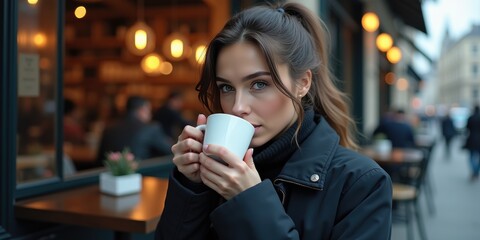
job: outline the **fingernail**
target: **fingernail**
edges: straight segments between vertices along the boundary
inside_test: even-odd
[[[203,151],[205,152],[208,148],[209,145],[207,144],[205,145],[203,145]]]

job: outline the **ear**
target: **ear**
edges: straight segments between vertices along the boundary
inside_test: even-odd
[[[301,77],[297,82],[297,95],[301,96],[301,97],[305,96],[308,92],[311,86],[312,78],[312,73],[310,69],[308,69]]]

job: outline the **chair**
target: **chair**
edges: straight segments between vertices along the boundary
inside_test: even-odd
[[[432,180],[430,178],[429,170],[428,166],[425,174],[426,174],[424,178],[424,185],[423,190],[425,194],[425,199],[427,203],[429,213],[432,217],[434,215],[436,211],[435,206],[433,199],[433,195],[434,193]],[[426,135],[418,135],[416,140],[417,144],[417,148],[426,150],[428,152],[429,158],[426,160],[428,161],[427,166],[430,164],[428,163],[432,161],[433,150],[437,142],[437,141],[434,137]]]
[[[407,226],[407,236],[409,240],[413,240],[413,227],[411,223],[412,219],[412,209],[415,216],[419,233],[421,239],[426,240],[427,238],[425,227],[420,209],[418,200],[421,190],[425,183],[425,178],[433,144],[427,148],[420,148],[424,152],[422,160],[418,162],[413,162],[405,165],[403,170],[402,181],[393,183],[393,194],[392,198],[394,203],[398,206],[403,205],[405,212],[405,216],[404,220]]]
[[[430,144],[430,145],[422,147],[420,147],[427,151],[427,155],[428,155],[426,160],[427,162],[425,167],[424,186],[423,190],[425,194],[425,201],[426,199],[428,209],[431,216],[435,214],[436,210],[433,197],[433,192],[432,181],[430,177],[429,170],[431,168],[427,167],[431,164],[433,153],[434,148],[436,145],[436,141],[435,141]]]

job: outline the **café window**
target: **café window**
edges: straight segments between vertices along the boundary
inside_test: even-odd
[[[16,136],[17,146],[16,170],[17,184],[22,184],[56,177],[60,173],[56,167],[56,131],[56,119],[59,112],[56,106],[58,85],[57,67],[57,20],[58,3],[54,0],[44,0],[42,1],[18,1],[18,26],[17,39],[18,51],[17,108],[17,132]]]
[[[31,187],[45,182],[59,184],[51,187],[56,189],[96,181],[98,172],[105,171],[102,159],[107,151],[100,151],[103,129],[124,118],[126,101],[129,96],[137,95],[148,99],[153,109],[157,109],[165,103],[168,95],[175,89],[181,89],[185,95],[183,113],[190,120],[195,120],[198,113],[205,111],[196,97],[195,86],[201,62],[192,49],[200,49],[210,37],[211,23],[216,23],[215,29],[220,28],[226,20],[225,16],[211,13],[225,11],[226,4],[209,6],[200,0],[187,1],[178,6],[162,1],[145,1],[145,21],[155,32],[157,48],[153,50],[162,56],[162,66],[170,67],[164,72],[150,72],[141,65],[146,56],[134,55],[127,47],[127,34],[138,20],[135,11],[121,11],[125,3],[116,1],[106,4],[95,1],[65,1],[47,0],[37,1],[19,0],[17,42],[18,47],[17,114],[16,141],[17,145],[16,172],[18,195],[29,196]],[[171,60],[162,50],[174,41],[169,37],[178,33],[184,35],[188,57]],[[158,160],[159,156],[141,160],[139,172],[150,174],[154,166],[161,167],[163,163],[142,160]],[[169,14],[179,7],[185,7],[188,11],[173,15]],[[87,15],[78,15],[77,10],[81,4]],[[125,1],[133,10],[136,6],[133,1]]]

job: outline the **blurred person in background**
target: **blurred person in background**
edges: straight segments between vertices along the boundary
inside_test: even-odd
[[[479,176],[480,168],[480,106],[476,105],[473,110],[472,115],[468,118],[466,127],[468,134],[464,146],[465,150],[466,148],[470,153],[471,181],[478,180]]]
[[[167,140],[167,137],[162,130],[159,125],[155,123],[151,123],[151,103],[146,99],[139,96],[130,96],[127,101],[126,106],[126,114],[123,119],[122,119],[110,126],[107,126],[103,132],[97,154],[97,164],[102,165],[106,153],[116,151],[121,151],[125,148],[129,148],[136,158],[140,160],[171,154],[170,145]]]
[[[390,112],[386,113],[380,121],[379,124],[372,134],[373,139],[377,138],[379,135],[383,135],[386,139],[390,140],[392,148],[411,148],[415,147],[414,129],[412,125],[407,120],[403,109],[397,109]],[[385,170],[391,177],[392,181],[402,181],[401,165],[392,164],[383,166]]]
[[[81,122],[82,114],[78,108],[75,102],[69,99],[64,99],[64,129],[63,127],[64,135],[64,142],[69,143],[75,145],[81,145],[85,144],[86,138],[86,134]]]
[[[381,133],[385,135],[387,139],[391,141],[393,148],[408,148],[415,147],[415,143],[414,132],[413,126],[409,123],[405,115],[405,111],[403,109],[399,109],[388,113],[380,120],[379,124],[374,131],[372,135],[373,137]]]
[[[445,159],[448,160],[450,159],[451,147],[451,140],[457,135],[457,131],[454,125],[453,120],[451,116],[451,112],[447,111],[445,116],[441,119],[441,125],[442,135],[444,139],[445,143],[445,149],[447,156]]]
[[[184,103],[184,97],[182,92],[178,91],[172,91],[168,96],[164,104],[158,109],[154,112],[153,116],[153,120],[159,123],[170,140],[173,143],[184,127],[188,125],[194,124],[182,116],[182,110]]]

